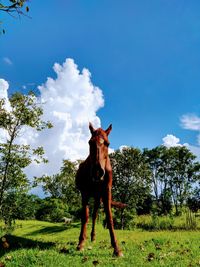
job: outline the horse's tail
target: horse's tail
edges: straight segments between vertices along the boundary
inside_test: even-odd
[[[123,208],[127,207],[127,204],[122,203],[120,202],[112,201],[111,204],[112,207],[116,207],[121,209],[125,209]]]

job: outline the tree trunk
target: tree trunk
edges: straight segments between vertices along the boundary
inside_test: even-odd
[[[10,161],[11,148],[13,143],[13,141],[15,137],[16,127],[15,127],[11,135],[11,137],[9,143],[7,156],[5,168],[3,175],[2,184],[0,190],[0,211],[2,210],[3,198],[5,186],[7,180],[8,174],[8,172]]]

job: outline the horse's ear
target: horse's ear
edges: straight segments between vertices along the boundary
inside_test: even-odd
[[[89,127],[91,134],[93,134],[95,130],[91,122],[89,122]]]
[[[110,124],[110,125],[105,131],[108,136],[111,131],[112,129],[112,124]]]

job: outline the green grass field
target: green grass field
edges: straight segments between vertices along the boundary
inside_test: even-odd
[[[113,250],[110,245],[109,235],[108,230],[103,229],[102,225],[97,225],[97,239],[95,243],[91,243],[88,239],[84,251],[80,252],[76,251],[76,247],[79,234],[80,225],[74,223],[70,228],[59,223],[50,223],[38,221],[18,221],[16,230],[11,235],[6,237],[9,248],[5,248],[5,242],[0,241],[0,267],[6,266],[33,267],[45,266],[49,267],[74,266],[130,266],[139,267],[152,266],[200,266],[200,231],[161,231],[153,232],[143,231],[138,229],[133,231],[124,231],[120,230],[116,231],[117,238],[125,257],[119,258],[112,257]],[[90,223],[87,230],[91,229]]]

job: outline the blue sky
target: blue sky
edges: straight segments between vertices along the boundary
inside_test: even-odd
[[[27,91],[22,87],[33,88],[46,82],[47,77],[55,78],[57,74],[51,69],[55,62],[62,64],[66,58],[72,58],[80,70],[87,68],[92,73],[91,81],[103,91],[105,105],[97,111],[103,127],[113,124],[113,130],[110,138],[113,149],[123,145],[131,145],[142,148],[147,147],[151,148],[163,143],[162,139],[169,133],[179,138],[181,143],[188,143],[199,148],[198,137],[200,126],[194,131],[194,120],[185,130],[181,125],[181,117],[186,114],[193,114],[199,124],[200,96],[200,0],[186,1],[158,0],[96,1],[86,0],[78,1],[56,0],[43,1],[35,0],[29,2],[31,19],[24,17],[18,20],[3,14],[4,27],[7,33],[0,37],[0,76],[10,83],[9,93],[16,90]]]

